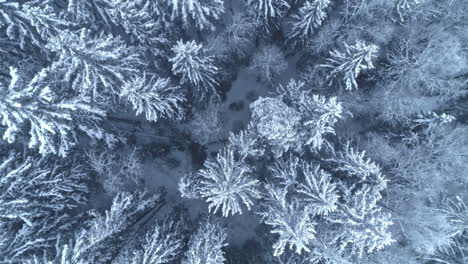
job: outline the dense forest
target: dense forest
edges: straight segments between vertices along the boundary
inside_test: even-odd
[[[0,263],[13,264],[397,264],[468,264],[468,0],[0,0]]]

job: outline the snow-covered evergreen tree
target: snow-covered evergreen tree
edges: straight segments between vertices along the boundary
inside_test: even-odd
[[[324,227],[326,228],[321,228],[321,233],[317,232],[316,238],[312,242],[311,252],[306,256],[307,264],[320,264],[324,263],[337,264],[352,264],[357,263],[352,261],[352,256],[338,245],[334,242],[336,233],[328,226]]]
[[[247,129],[240,131],[237,135],[231,132],[228,139],[230,148],[231,148],[242,157],[258,157],[264,154],[264,149],[259,146],[259,141],[254,132],[252,125],[248,125]]]
[[[394,242],[388,229],[392,224],[391,215],[382,211],[381,207],[376,204],[382,197],[377,189],[367,186],[350,193],[350,190],[345,190],[344,196],[345,202],[339,206],[337,211],[331,214],[328,218],[331,222],[336,223],[341,225],[340,233],[336,241],[344,248],[349,246],[353,254],[357,254],[358,257],[362,257],[366,253],[371,253],[380,250]]]
[[[196,199],[201,198],[199,193],[200,179],[196,173],[185,173],[180,179],[178,185],[178,190],[180,193],[181,197],[189,199]]]
[[[468,264],[468,202],[460,197],[451,198],[468,183],[468,127],[465,123],[468,67],[467,43],[468,0],[231,0],[0,0],[0,132],[7,144],[0,142],[0,259],[1,264],[29,264],[222,264],[371,264],[419,263]],[[172,186],[161,175],[173,172],[187,172],[178,183],[183,198],[203,199],[210,213],[232,218],[227,231],[211,220],[196,223],[198,210],[190,210],[189,222],[163,221],[153,214],[165,203],[160,194],[152,197],[120,192],[141,188],[148,175],[148,165],[155,157],[162,167],[153,184]],[[242,244],[237,234],[231,239],[241,244],[226,248],[227,235],[257,217],[236,215],[259,209],[262,224],[249,226],[261,235]],[[99,152],[95,140],[114,141],[115,137],[104,132],[110,126],[129,138],[127,144],[143,150],[145,160],[125,146]],[[351,91],[372,83],[372,90],[339,95],[341,104],[331,91],[319,92],[323,82]],[[292,80],[271,94],[264,91],[286,75],[294,76],[304,66],[306,83]],[[117,195],[107,213],[82,213],[88,208],[102,208],[108,195]],[[171,194],[170,205],[177,211],[196,205]],[[25,154],[3,157],[13,149],[21,149],[25,144],[46,156]],[[219,96],[220,104],[203,105],[193,101],[209,94]],[[96,198],[87,202],[87,180],[96,181]],[[89,177],[71,158],[75,153],[88,164]],[[255,89],[248,70],[265,84]],[[341,141],[355,136],[362,144],[358,147]],[[395,231],[401,243],[386,249],[393,241],[391,231]],[[174,126],[171,121],[183,119],[186,109],[190,119]],[[289,44],[301,44],[306,50],[288,49]],[[344,104],[355,118],[344,118]],[[323,65],[313,62],[327,51]],[[122,109],[146,117],[129,117]],[[204,168],[193,171],[203,161]]]
[[[278,98],[290,104],[296,111],[300,112],[302,116],[300,134],[304,145],[308,145],[315,149],[320,149],[325,141],[324,136],[330,134],[335,135],[334,125],[342,116],[343,109],[341,103],[336,100],[336,97],[325,98],[324,96],[316,95],[311,95],[309,91],[304,87],[306,83],[299,81],[291,80],[286,87],[280,85],[278,89]]]
[[[10,67],[17,68],[19,67],[19,64],[24,63],[25,60],[29,59],[29,56],[34,55],[37,59],[37,61],[42,61],[41,55],[40,57],[37,51],[32,49],[28,49],[30,54],[26,54],[24,50],[20,47],[18,42],[14,40],[13,41],[8,38],[4,32],[0,32],[0,46],[1,44],[0,53],[0,60],[3,62],[0,66],[0,82],[6,83],[9,81],[9,77]],[[31,65],[28,70],[35,71],[36,65]]]
[[[99,23],[99,19],[103,17],[103,12],[99,8],[99,3],[102,1],[95,1],[94,5],[93,2],[86,0],[68,0],[67,3],[66,9],[62,11],[61,16],[67,20],[72,22],[76,24],[91,26]],[[94,8],[97,8],[96,13]]]
[[[337,102],[336,97],[327,98],[319,95],[312,95],[311,100],[307,101],[300,107],[304,112],[306,119],[303,123],[305,130],[303,135],[305,138],[305,143],[313,148],[320,149],[325,141],[324,136],[328,134],[335,134],[334,124],[342,117],[342,107],[340,102]]]
[[[60,17],[53,5],[52,1],[26,1],[22,6],[22,10],[23,16],[28,22],[28,23],[34,30],[40,36],[42,43],[35,43],[41,48],[43,48],[43,45],[49,41],[53,37],[62,34],[66,29],[76,28],[77,25]]]
[[[216,89],[214,88],[218,85],[217,76],[219,69],[215,64],[214,57],[206,55],[204,53],[202,44],[198,44],[194,41],[184,42],[181,39],[172,49],[174,56],[168,60],[172,63],[172,72],[181,77],[181,84],[187,83],[196,87],[201,95],[208,90],[212,90],[216,95]]]
[[[412,123],[410,127],[409,136],[405,136],[403,140],[406,144],[411,146],[415,146],[419,144],[425,144],[429,146],[433,146],[439,137],[439,133],[448,127],[455,121],[455,117],[451,115],[445,113],[439,114],[432,112],[425,114],[419,114],[410,122]]]
[[[119,87],[132,76],[139,73],[139,68],[142,64],[141,59],[134,49],[127,47],[122,39],[103,34],[95,36],[88,30],[83,29],[76,33],[67,31],[53,37],[47,45],[48,49],[57,54],[57,59],[50,67],[51,73],[64,79],[65,85],[65,89],[72,89],[84,96],[91,96],[95,101],[110,96],[119,94]]]
[[[338,199],[339,197],[336,183],[331,182],[331,175],[323,170],[318,166],[312,166],[309,164],[303,164],[301,166],[304,176],[304,182],[299,185],[297,192],[302,195],[302,198],[306,205],[310,207],[311,212],[320,215],[327,215],[332,212],[336,211]]]
[[[155,77],[148,79],[144,73],[142,76],[135,77],[130,80],[125,82],[121,89],[120,95],[119,96],[133,105],[133,108],[136,112],[136,116],[144,112],[147,120],[155,122],[161,118],[178,119],[183,116],[183,111],[181,108],[181,104],[185,99],[179,86],[172,85],[169,78],[155,78]]]
[[[311,243],[315,237],[315,227],[316,223],[311,219],[309,210],[300,205],[295,201],[291,202],[287,201],[287,188],[278,188],[271,185],[267,185],[266,188],[268,192],[267,201],[268,206],[260,214],[264,223],[272,228],[271,233],[277,235],[278,237],[275,243],[273,244],[274,256],[279,256],[283,254],[286,248],[293,250],[300,255],[303,251],[310,252]]]
[[[290,154],[287,158],[282,158],[276,161],[274,166],[270,166],[269,169],[272,173],[272,175],[277,182],[278,185],[287,188],[291,186],[297,186],[299,179],[299,173],[300,175],[299,167],[301,166],[300,161],[298,157]]]
[[[66,168],[53,163],[49,164],[50,159],[28,157],[22,162],[18,163],[19,154],[12,154],[3,160],[0,166],[0,189],[4,191],[0,195],[0,219],[6,220],[21,221],[28,225],[32,225],[34,221],[51,214],[73,208],[85,202],[88,190],[84,182],[86,177],[76,165],[70,168]]]
[[[387,184],[387,181],[381,172],[381,168],[377,164],[366,157],[366,151],[358,151],[351,147],[349,142],[347,142],[344,147],[343,151],[337,153],[333,159],[330,159],[337,165],[334,170],[346,172],[349,176],[355,177],[361,182],[368,183],[372,184],[375,188],[382,190],[386,188]]]
[[[203,30],[214,30],[215,28],[213,22],[219,19],[224,12],[224,0],[170,0],[169,4],[172,9],[172,20],[179,19],[183,22],[184,27],[189,28],[194,24],[198,29]]]
[[[446,208],[442,209],[445,215],[451,226],[452,232],[453,232],[452,236],[464,235],[462,233],[468,233],[468,204],[460,197],[458,196],[454,199],[448,201]]]
[[[331,4],[331,0],[307,0],[299,10],[297,15],[292,16],[291,28],[288,34],[288,39],[295,41],[299,40],[301,41],[305,41],[313,34],[314,30],[320,27],[327,16],[326,10],[329,6]]]
[[[32,31],[30,26],[22,11],[20,2],[14,1],[7,1],[5,0],[0,2],[0,28],[5,31],[7,35],[10,39],[18,41],[21,47],[25,47],[28,37],[35,43],[40,43],[40,37],[33,31]]]
[[[19,41],[21,46],[24,46],[25,41],[25,37],[29,34],[29,29],[27,23],[22,20],[22,16],[19,2],[7,1],[2,1],[0,4],[0,27],[7,32],[7,36],[12,39],[15,39]]]
[[[26,16],[23,6],[29,1],[0,1],[0,59],[2,63],[0,66],[0,79],[5,82],[9,74],[9,67],[19,68],[23,71],[28,72],[35,72],[44,67],[44,64],[47,64],[47,55],[41,50],[45,44],[41,37],[37,31]],[[26,63],[29,67],[23,67]]]
[[[57,232],[69,232],[73,222],[67,212],[87,202],[88,188],[86,182],[88,180],[81,167],[76,165],[72,160],[63,160],[59,164],[48,158],[41,158],[30,156],[23,158],[18,154],[12,153],[8,156],[4,157],[0,164],[0,223],[0,263],[18,263],[34,254],[41,254],[53,252],[54,246],[60,236]]]
[[[366,153],[365,151],[358,151],[352,148],[349,142],[345,145],[344,151],[339,153],[339,157],[336,161],[340,163],[339,167],[336,169],[347,172],[351,175],[355,176],[365,181],[369,177],[376,174],[380,174],[380,167],[369,159],[365,157]]]
[[[288,1],[284,0],[247,0],[247,4],[252,8],[251,12],[255,15],[257,19],[266,25],[276,22],[282,17],[285,12],[289,7]]]
[[[183,244],[181,232],[181,227],[172,221],[165,221],[159,224],[158,224],[151,230],[147,234],[142,248],[134,252],[131,261],[125,259],[122,264],[128,263],[133,264],[162,264],[171,262],[180,254]]]
[[[112,262],[116,257],[122,248],[122,243],[131,238],[131,228],[140,221],[145,214],[154,209],[158,209],[164,204],[160,194],[151,196],[144,193],[137,193],[133,194],[127,193],[119,193],[113,200],[111,208],[103,214],[95,213],[94,218],[88,224],[89,227],[82,230],[76,234],[75,238],[60,247],[53,263],[67,264],[72,263],[82,264],[93,263],[105,263]]]
[[[463,264],[468,262],[468,234],[463,234],[463,235],[455,237],[451,239],[450,244],[441,246],[429,259],[434,262],[438,264]]]
[[[340,76],[342,77],[345,84],[345,89],[348,90],[358,89],[358,85],[356,79],[363,70],[374,69],[373,60],[376,56],[379,49],[375,44],[367,44],[359,39],[354,45],[349,45],[344,42],[345,49],[344,51],[334,50],[330,52],[330,56],[327,60],[327,63],[318,66],[330,69],[329,79],[331,84],[333,83],[333,79]]]
[[[252,123],[259,137],[267,140],[273,151],[274,155],[278,157],[290,149],[296,150],[300,147],[298,128],[301,118],[300,113],[279,100],[274,98],[258,98],[255,102],[251,103],[250,108],[252,112]]]
[[[319,149],[325,141],[324,136],[335,133],[334,124],[341,118],[342,110],[341,103],[337,102],[335,97],[327,99],[325,97],[317,95],[309,95],[308,91],[304,89],[304,83],[292,80],[286,87],[279,86],[277,98],[261,98],[257,100],[250,105],[252,112],[252,123],[259,136],[265,138],[270,144],[276,156],[281,156],[282,153],[290,149],[296,151],[300,150],[305,146],[309,146],[314,149]]]
[[[259,80],[269,85],[271,85],[277,80],[280,75],[286,71],[288,65],[285,59],[283,52],[276,46],[266,46],[253,55],[249,68],[249,70],[256,75]]]
[[[376,203],[382,199],[380,192],[385,189],[387,182],[381,172],[379,167],[359,154],[363,163],[358,166],[349,163],[351,168],[341,170],[357,178],[351,179],[339,177],[335,179],[326,171],[310,163],[300,162],[299,158],[293,155],[279,160],[274,167],[270,167],[273,184],[266,185],[269,195],[263,205],[265,209],[260,214],[264,217],[266,225],[279,225],[283,223],[284,229],[297,235],[305,230],[293,231],[295,227],[288,227],[285,223],[302,223],[305,229],[307,221],[311,222],[309,241],[305,244],[301,244],[304,250],[310,253],[312,264],[329,259],[342,259],[342,253],[349,250],[352,256],[362,257],[366,253],[380,250],[393,242],[388,228],[392,223],[390,214],[382,212],[382,208]],[[326,243],[328,246],[321,251],[316,247],[323,247],[323,232],[327,233],[332,225],[335,225],[333,239],[328,239]],[[281,243],[275,243],[275,255],[281,254],[288,242],[285,238]],[[364,168],[371,165],[372,169],[377,166],[378,170],[368,175],[363,179]],[[343,252],[338,254],[331,253],[335,247]],[[317,227],[320,231],[320,237],[313,239],[316,235],[315,231]],[[281,220],[281,217],[288,219],[289,215],[296,217],[291,220]],[[336,170],[340,171],[343,166],[339,162]],[[306,235],[302,234],[294,237],[305,239]],[[322,220],[315,223],[314,216]],[[348,263],[343,259],[344,263]]]
[[[3,95],[0,101],[1,125],[7,129],[3,133],[3,139],[11,143],[16,141],[18,135],[23,135],[24,129],[29,129],[29,148],[38,148],[40,153],[44,155],[49,154],[56,154],[62,156],[66,156],[71,147],[77,142],[76,135],[78,131],[85,132],[88,136],[99,139],[107,138],[112,139],[99,126],[98,122],[106,116],[104,111],[78,99],[69,100],[65,100],[58,98],[54,94],[50,87],[52,84],[50,69],[46,68],[35,75],[33,79],[29,81],[23,78],[17,69],[11,68],[10,72],[11,78],[9,85],[7,86],[0,84],[0,93]]]
[[[210,212],[215,213],[220,209],[222,215],[226,217],[237,213],[242,214],[241,206],[245,205],[249,211],[254,203],[255,199],[260,198],[258,187],[259,181],[252,178],[251,169],[244,160],[243,157],[237,158],[233,149],[227,148],[220,152],[214,160],[209,160],[205,162],[205,168],[199,171],[199,176],[201,177],[199,190],[200,196],[206,199]]]
[[[185,258],[183,259],[182,264],[223,264],[225,260],[223,249],[227,244],[225,241],[227,236],[224,229],[217,224],[210,220],[206,221],[208,222],[202,222],[200,226],[197,231],[193,234],[189,242],[188,249],[185,254]]]
[[[424,3],[426,1],[424,0],[397,0],[396,2],[396,6],[397,12],[399,16],[401,22],[404,22],[405,20],[412,11],[420,5]]]
[[[75,227],[80,225],[84,218],[82,215],[70,215],[61,213],[45,218],[31,226],[23,225],[19,228],[16,224],[0,223],[0,249],[2,253],[0,257],[0,263],[12,264],[21,263],[26,263],[35,257],[47,255],[53,255],[56,250],[57,243],[69,238]],[[45,263],[49,264],[49,261],[44,258],[39,258],[42,262],[38,263]]]
[[[163,5],[163,1],[139,0],[134,1],[124,0],[104,0],[108,2],[108,13],[112,22],[117,25],[121,25],[134,42],[144,49],[149,50],[156,55],[163,55],[169,44],[170,43],[168,33],[174,33],[174,30],[165,30],[168,22],[165,17],[164,12],[167,8]]]
[[[59,34],[63,30],[72,26],[73,26],[71,22],[61,19],[54,9],[50,1],[12,0],[2,0],[0,3],[0,28],[4,29],[9,39],[18,41],[20,47],[24,49],[29,41],[41,49],[51,36]]]

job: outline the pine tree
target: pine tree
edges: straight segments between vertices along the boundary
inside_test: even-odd
[[[356,79],[363,70],[374,69],[373,60],[375,58],[379,48],[373,44],[367,44],[364,42],[359,40],[353,45],[349,45],[345,43],[345,50],[344,52],[336,50],[330,51],[330,58],[327,59],[327,64],[318,65],[331,70],[328,78],[330,79],[330,84],[332,84],[334,78],[341,75],[345,84],[345,89],[348,90],[358,89],[358,85]]]
[[[17,41],[22,49],[25,49],[29,41],[30,42],[40,48],[42,49],[47,39],[55,34],[57,34],[62,30],[71,26],[70,23],[58,17],[53,8],[48,1],[29,1],[7,0],[2,0],[0,3],[0,28],[4,29],[9,39]]]
[[[120,91],[117,89],[130,77],[139,73],[139,66],[143,65],[135,50],[126,46],[122,39],[103,34],[94,37],[89,30],[81,29],[78,34],[68,31],[57,35],[50,40],[46,47],[53,52],[57,54],[57,59],[50,67],[50,71],[64,80],[66,89],[70,88],[85,97],[91,96],[94,101],[114,95],[118,95]]]
[[[119,96],[133,105],[133,108],[136,112],[136,116],[144,112],[147,120],[157,122],[160,118],[177,119],[181,118],[183,115],[183,111],[181,108],[181,103],[185,101],[184,97],[179,86],[172,86],[169,78],[156,78],[154,77],[148,80],[144,73],[143,76],[134,77],[130,81],[126,81],[121,89],[120,95]]]
[[[287,246],[292,250],[294,249],[297,254],[301,254],[302,251],[309,252],[311,243],[315,237],[315,227],[316,223],[311,219],[309,210],[300,206],[296,201],[288,202],[286,198],[287,192],[286,188],[278,188],[268,184],[266,187],[268,193],[266,209],[262,212],[260,214],[264,223],[272,227],[271,233],[279,236],[273,246],[274,256],[279,256],[283,254]]]
[[[198,174],[196,173],[185,173],[180,179],[178,185],[178,190],[183,198],[192,199],[197,199],[201,198],[199,191],[200,185],[200,180],[201,180]]]
[[[357,180],[350,180],[352,187],[341,186],[344,203],[338,205],[338,210],[331,214],[330,221],[334,223],[338,223],[342,224],[342,233],[339,240],[342,248],[350,245],[351,251],[359,257],[362,257],[365,252],[370,253],[381,249],[394,242],[388,229],[392,223],[390,214],[382,212],[382,208],[376,204],[382,199],[380,192],[385,189],[387,185],[387,181],[382,174],[379,166],[365,157],[365,152],[359,152],[350,147],[348,142],[345,146],[344,151],[335,156],[332,160],[337,164],[335,169],[346,173]]]
[[[309,91],[304,87],[306,83],[299,81],[291,80],[286,87],[279,86],[278,91],[278,98],[288,103],[301,114],[301,126],[299,134],[303,142],[302,144],[310,146],[314,149],[320,149],[325,141],[324,136],[330,134],[335,135],[334,125],[342,116],[343,109],[341,103],[336,101],[336,97],[326,98],[324,96],[316,95],[311,95]]]
[[[19,154],[12,153],[4,158],[0,165],[0,213],[0,263],[18,263],[34,254],[42,254],[52,252],[59,237],[58,232],[69,232],[73,224],[73,219],[67,212],[87,202],[88,188],[86,183],[87,177],[80,166],[76,165],[72,160],[62,160],[59,164],[50,159],[29,156],[22,158]]]
[[[194,23],[197,28],[201,30],[214,30],[215,28],[213,21],[218,20],[224,12],[223,0],[172,0],[168,3],[172,9],[172,14],[171,16],[172,20],[179,19],[183,22],[184,27],[188,28]]]
[[[49,40],[55,36],[62,34],[66,30],[78,27],[77,25],[60,17],[58,13],[55,10],[52,1],[28,1],[22,5],[22,16],[26,19],[28,23],[40,37],[42,43],[34,43],[41,48],[44,48],[44,44],[46,44]]]
[[[247,3],[253,9],[252,11],[255,15],[257,19],[266,25],[277,22],[281,18],[285,12],[289,7],[288,1],[283,0],[248,0]]]
[[[43,57],[39,55],[38,50],[29,47],[25,47],[21,48],[18,41],[9,39],[5,32],[0,32],[0,60],[3,62],[0,66],[0,82],[5,83],[9,81],[9,77],[10,67],[19,68],[19,65],[29,59],[30,56],[34,56],[39,61],[43,62]],[[30,64],[28,70],[35,71],[36,65]],[[25,49],[29,50],[26,54]]]
[[[287,158],[282,158],[276,161],[275,165],[270,167],[269,168],[275,180],[278,180],[278,184],[286,188],[290,186],[297,186],[299,179],[300,172],[299,167],[301,166],[300,161],[298,157],[290,154]]]
[[[288,253],[283,254],[280,256],[273,256],[270,252],[266,252],[265,255],[268,255],[261,260],[265,261],[260,263],[279,264],[309,264],[309,262],[307,258],[303,255],[298,255],[293,253],[287,254]]]
[[[397,12],[399,16],[401,22],[404,22],[405,20],[412,11],[419,5],[423,4],[426,1],[424,0],[397,0],[396,2],[396,6]]]
[[[290,149],[297,150],[300,146],[298,131],[298,127],[301,119],[300,113],[279,100],[274,98],[260,98],[249,105],[252,112],[252,123],[259,137],[266,139],[272,149],[274,155],[278,157]]]
[[[288,39],[295,41],[299,40],[302,41],[306,41],[313,34],[314,30],[320,27],[327,16],[326,10],[329,6],[331,4],[331,0],[307,0],[304,4],[299,10],[298,14],[292,16],[291,31],[287,34]]]
[[[35,72],[42,68],[48,63],[46,54],[41,49],[46,45],[44,41],[26,16],[23,8],[27,1],[0,1],[0,59],[2,63],[0,66],[0,80],[7,81],[10,67],[20,68],[24,71],[31,72]],[[29,67],[23,67],[26,63]]]
[[[311,211],[315,214],[322,215],[327,215],[332,212],[336,211],[339,197],[336,184],[331,182],[331,175],[323,170],[318,166],[313,167],[309,164],[303,164],[301,166],[304,176],[304,182],[299,185],[297,192],[303,196],[303,200],[307,206],[309,206]]]
[[[231,132],[228,139],[229,143],[229,147],[232,149],[243,158],[250,157],[258,157],[264,154],[264,149],[259,146],[259,141],[253,131],[252,125],[248,125],[247,129],[240,131],[237,135]]]
[[[339,158],[335,160],[341,164],[336,170],[344,171],[348,172],[350,175],[358,177],[364,181],[369,177],[376,174],[380,174],[380,167],[369,159],[365,157],[366,153],[365,151],[360,151],[356,150],[351,147],[349,142],[347,142],[344,148],[344,151],[339,153]]]
[[[199,192],[201,197],[205,198],[209,205],[208,207],[210,212],[215,213],[220,209],[224,217],[238,213],[242,214],[241,204],[245,205],[249,211],[255,199],[260,198],[258,189],[259,181],[252,179],[251,173],[251,169],[245,162],[242,157],[238,160],[235,156],[234,150],[227,148],[218,154],[215,160],[209,160],[204,163],[205,168],[198,172],[201,178]]]
[[[119,253],[125,240],[130,239],[131,229],[134,225],[140,221],[142,217],[150,211],[154,209],[158,210],[163,204],[162,195],[158,195],[150,196],[145,193],[137,193],[133,194],[127,193],[119,193],[113,200],[110,210],[106,211],[104,215],[98,213],[94,213],[94,218],[88,224],[89,227],[78,232],[74,239],[61,246],[57,254],[53,263],[67,264],[72,263],[84,264],[91,263],[105,263],[113,261]]]
[[[83,220],[85,217],[58,213],[58,214],[45,218],[35,223],[31,226],[25,225],[19,227],[14,224],[0,223],[0,249],[2,253],[0,257],[0,263],[14,264],[19,263],[27,263],[31,260],[37,259],[41,261],[35,263],[51,263],[44,258],[37,258],[40,256],[53,255],[56,250],[57,243],[63,240],[69,239],[69,235]]]
[[[368,183],[372,184],[377,189],[381,190],[385,189],[387,185],[387,181],[384,177],[381,172],[381,168],[375,163],[369,159],[365,157],[366,153],[365,151],[360,151],[356,150],[351,147],[348,141],[345,146],[343,151],[335,155],[337,157],[330,159],[338,165],[334,170],[346,172],[349,176],[355,177],[361,182]]]
[[[10,72],[11,78],[9,85],[6,87],[0,84],[0,91],[2,94],[2,99],[0,99],[0,109],[2,124],[6,129],[3,134],[3,139],[11,143],[15,142],[17,135],[21,133],[25,128],[29,128],[29,148],[39,148],[39,153],[44,155],[49,154],[56,154],[62,156],[66,156],[71,147],[76,143],[76,135],[78,131],[85,132],[88,136],[99,139],[112,139],[98,126],[98,122],[105,117],[105,112],[100,109],[91,107],[91,105],[77,99],[71,100],[58,100],[51,90],[49,85],[53,85],[50,74],[50,69],[44,69],[34,76],[28,83],[15,68],[11,68]]]
[[[302,109],[306,115],[309,119],[304,121],[305,132],[306,145],[309,145],[313,148],[320,149],[325,141],[324,136],[328,134],[335,135],[334,124],[341,118],[342,110],[341,103],[336,101],[336,97],[326,98],[319,95],[313,95],[310,101],[306,102],[306,104],[302,105]],[[315,113],[312,115],[308,115],[306,114]]]
[[[452,238],[449,244],[441,246],[429,259],[435,263],[446,264],[463,264],[468,262],[468,234],[463,234],[463,235]]]
[[[133,264],[162,264],[171,262],[180,254],[183,244],[180,227],[179,225],[171,221],[165,221],[156,225],[153,230],[149,232],[146,236],[144,244],[142,245],[142,249],[134,252],[131,261],[124,259],[122,264],[128,263]]]
[[[21,47],[24,47],[26,44],[27,37],[32,36],[31,39],[36,42],[40,42],[37,40],[38,36],[31,32],[27,22],[23,17],[20,6],[20,3],[16,2],[8,1],[0,1],[0,28],[5,31],[8,37],[19,42]]]
[[[138,0],[134,1],[124,0],[106,0],[108,3],[108,13],[112,22],[123,27],[125,31],[131,38],[134,43],[138,44],[141,48],[150,50],[154,55],[163,55],[168,47],[170,41],[169,40],[168,32],[173,32],[171,31],[165,30],[167,25],[164,14],[165,7],[162,1]]]
[[[56,164],[48,164],[49,160],[44,158],[40,159],[31,157],[26,158],[22,163],[16,164],[19,158],[19,154],[10,154],[10,156],[2,161],[0,168],[0,189],[4,190],[0,196],[0,218],[5,220],[10,219],[16,221],[20,220],[28,225],[32,225],[35,219],[39,219],[53,213],[73,208],[85,202],[88,190],[84,182],[85,178],[79,167],[71,167],[69,170]]]
[[[454,116],[443,113],[439,115],[439,114],[432,112],[425,114],[419,114],[411,121],[412,123],[410,127],[410,137],[403,138],[403,140],[406,144],[415,146],[419,144],[425,144],[432,147],[439,138],[439,133],[443,130],[450,126],[456,119]]]
[[[457,196],[454,200],[449,200],[447,204],[447,208],[442,209],[448,221],[451,225],[453,232],[452,236],[464,235],[462,233],[468,233],[468,206],[461,197]]]
[[[82,25],[87,25],[87,27],[91,27],[99,22],[100,17],[96,14],[101,14],[102,10],[99,9],[99,5],[96,3],[101,1],[96,1],[93,6],[93,2],[86,0],[69,0],[66,8],[61,14],[65,19],[74,23]],[[96,7],[96,13],[94,12]]]
[[[352,257],[343,249],[336,245],[335,241],[336,237],[335,238],[336,232],[332,231],[329,225],[321,229],[316,236],[312,244],[311,252],[306,256],[309,264],[320,264],[324,263],[337,264],[352,264],[356,262],[351,261]]]
[[[206,222],[201,224],[195,234],[193,234],[189,242],[188,249],[185,254],[185,257],[181,264],[200,264],[204,263],[211,264],[223,264],[225,260],[224,253],[222,250],[222,248],[228,245],[225,241],[227,236],[224,229],[217,224],[211,221],[213,220],[209,220]]]
[[[353,165],[346,173],[359,172],[360,174],[350,174],[350,176],[357,177],[358,181],[339,177],[333,179],[330,174],[316,166],[303,162],[297,157],[292,155],[287,158],[280,159],[275,166],[270,168],[272,180],[276,185],[267,185],[268,197],[263,205],[265,209],[261,213],[265,224],[280,227],[285,231],[279,231],[297,239],[299,244],[296,248],[303,248],[312,263],[319,263],[326,260],[331,261],[336,260],[340,263],[350,263],[343,258],[341,253],[333,253],[335,246],[342,254],[346,250],[359,257],[363,256],[365,252],[370,253],[381,249],[393,242],[388,228],[392,223],[390,214],[382,212],[382,208],[377,204],[382,198],[380,193],[386,186],[386,180],[379,171],[374,175],[369,175],[363,180],[357,176],[363,173]],[[275,255],[281,255],[285,247],[289,243],[287,237],[274,243]],[[330,232],[331,225],[336,232],[330,235],[332,239],[327,239],[326,248],[323,243],[323,232]],[[370,164],[374,167],[376,165],[368,160],[362,159],[364,167]],[[315,223],[313,216],[322,219]],[[315,228],[319,229],[321,234],[316,234]],[[301,223],[301,226],[294,226],[294,223]],[[338,171],[341,165],[337,165]],[[301,249],[295,252],[300,253]]]
[[[350,246],[351,252],[361,258],[366,253],[371,253],[375,251],[380,250],[394,242],[388,229],[392,223],[390,214],[382,212],[380,207],[377,206],[377,202],[382,198],[379,191],[367,186],[352,193],[346,189],[343,197],[346,201],[339,206],[337,211],[327,218],[332,222],[341,225],[341,232],[337,240],[342,248]]]
[[[214,65],[214,57],[202,54],[204,53],[202,44],[198,44],[194,41],[183,43],[181,40],[171,49],[176,55],[168,60],[172,63],[172,72],[181,77],[181,84],[189,83],[197,88],[199,94],[203,95],[202,93],[210,89],[216,94],[216,89],[214,88],[218,85],[217,76],[219,68]]]

